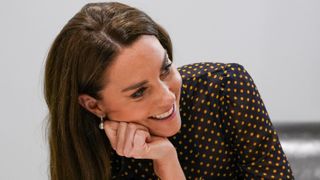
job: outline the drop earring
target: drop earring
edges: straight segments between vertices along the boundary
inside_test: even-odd
[[[100,116],[100,120],[99,129],[103,130],[104,128],[104,123],[103,125],[104,120],[104,116]]]

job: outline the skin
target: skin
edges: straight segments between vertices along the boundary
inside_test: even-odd
[[[105,86],[99,93],[102,98],[97,99],[85,94],[79,95],[79,103],[85,108],[99,117],[105,117],[104,128],[113,148],[119,155],[128,157],[148,159],[153,159],[155,173],[163,179],[184,179],[183,172],[179,163],[175,148],[167,138],[177,133],[181,126],[181,120],[179,110],[179,106],[181,83],[181,76],[168,57],[165,50],[155,36],[144,35],[137,39],[131,46],[122,48],[118,56],[116,56],[114,62],[104,74]],[[151,116],[162,114],[169,111],[174,106],[175,110],[175,117],[169,120],[156,120]],[[142,86],[131,88],[127,88],[142,82],[144,82]]]

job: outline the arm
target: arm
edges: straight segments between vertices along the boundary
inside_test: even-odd
[[[237,159],[237,163],[244,178],[247,179],[253,178],[278,179],[293,179],[292,172],[286,157],[283,151],[276,132],[273,127],[264,104],[256,87],[251,77],[241,65],[235,64],[228,64],[224,71],[221,86],[221,90],[223,95],[220,100],[221,104],[221,110],[222,120],[225,130],[226,138],[233,147]]]
[[[150,134],[147,128],[141,125],[134,123],[121,122],[109,121],[105,121],[104,128],[112,147],[120,156],[124,156],[129,158],[142,159],[153,159],[154,170],[156,174],[160,179],[167,180],[179,180],[185,179],[185,177],[179,162],[175,148],[172,144],[167,138],[154,136],[150,135]]]
[[[159,160],[153,160],[153,164],[155,172],[160,179],[163,180],[181,180],[186,179],[180,164],[178,158],[177,154],[175,149],[172,149],[172,153],[164,158]]]

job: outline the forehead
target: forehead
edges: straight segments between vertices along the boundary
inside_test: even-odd
[[[129,47],[125,47],[121,50],[119,54],[114,60],[111,66],[109,67],[107,75],[108,83],[107,87],[124,88],[129,85],[145,80],[152,77],[155,73],[159,73],[160,67],[165,54],[165,50],[160,43],[156,37],[147,35],[143,35],[138,39]]]

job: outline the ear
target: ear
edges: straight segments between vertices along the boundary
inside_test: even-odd
[[[99,105],[99,101],[89,95],[85,94],[81,94],[80,96],[79,94],[78,100],[79,104],[84,108],[90,112],[94,114],[98,117],[105,116],[105,113]]]

